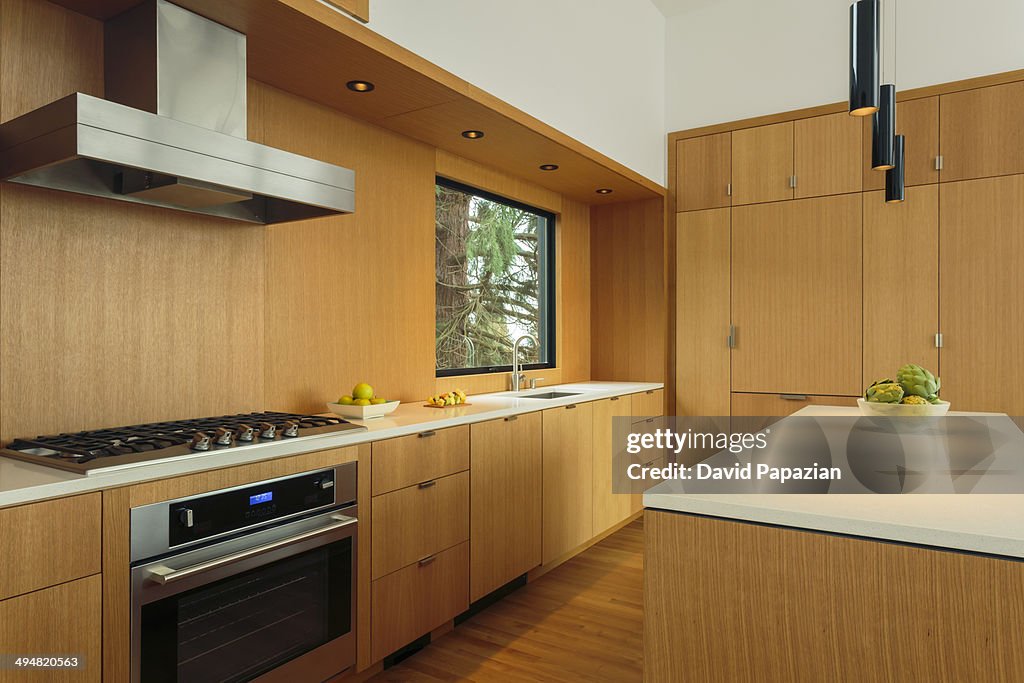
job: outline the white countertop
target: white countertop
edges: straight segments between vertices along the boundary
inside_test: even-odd
[[[679,482],[667,481],[650,488],[644,495],[644,506],[649,508],[863,537],[963,551],[1024,558],[1024,495],[1008,494],[851,494],[847,495],[807,494],[687,494],[672,491]],[[817,408],[800,410],[800,415],[859,415],[857,408]]]
[[[258,448],[236,448],[220,452],[206,453],[98,474],[82,475],[0,456],[0,507],[27,503],[204,471],[319,450],[341,447],[488,420],[621,395],[663,388],[662,383],[587,382],[542,387],[532,390],[473,395],[468,398],[470,405],[439,409],[426,407],[420,402],[404,404],[388,416],[364,421],[352,420],[367,427],[366,431],[340,433],[297,442],[293,453],[261,456]],[[581,395],[547,400],[523,398],[525,394],[543,393],[554,390],[577,392]]]

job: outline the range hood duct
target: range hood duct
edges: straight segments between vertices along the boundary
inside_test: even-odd
[[[273,224],[354,211],[354,171],[246,140],[246,36],[163,0],[150,0],[108,21],[105,26],[105,100],[77,92],[0,126],[0,179],[112,199],[159,206],[254,223]]]

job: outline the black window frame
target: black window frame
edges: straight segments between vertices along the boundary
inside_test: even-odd
[[[539,329],[541,356],[547,358],[545,362],[522,364],[523,371],[556,368],[556,276],[556,235],[557,215],[553,212],[499,195],[437,174],[434,184],[545,217],[547,224],[546,228],[539,237],[538,247],[542,256],[538,259],[539,271],[539,290],[538,302],[541,307]],[[512,364],[506,365],[440,369],[435,367],[436,378],[511,372]],[[437,317],[435,307],[435,335]]]

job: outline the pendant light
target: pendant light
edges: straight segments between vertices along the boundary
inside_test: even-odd
[[[872,122],[873,143],[872,148],[872,168],[876,170],[888,170],[894,167],[894,148],[896,105],[896,94],[895,85],[885,84],[880,87],[880,103],[879,110],[873,115]]]
[[[868,116],[879,109],[879,0],[858,0],[850,6],[850,86],[849,113],[854,116]]]
[[[885,199],[887,203],[896,203],[904,201],[905,197],[904,170],[905,144],[904,135],[896,135],[893,142],[894,162],[893,168],[886,170]]]

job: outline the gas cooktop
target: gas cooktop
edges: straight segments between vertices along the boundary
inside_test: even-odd
[[[83,474],[91,474],[167,460],[243,448],[272,448],[276,443],[279,449],[294,453],[301,452],[290,447],[293,443],[346,431],[364,431],[366,427],[348,422],[339,418],[276,412],[253,413],[155,423],[38,437],[17,439],[0,451],[5,456]]]

